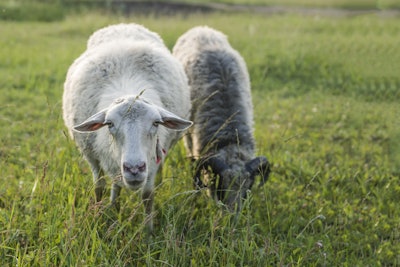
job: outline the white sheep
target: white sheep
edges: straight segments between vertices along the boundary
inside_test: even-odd
[[[122,185],[133,190],[142,189],[142,196],[148,218],[146,226],[151,232],[153,228],[153,221],[151,217],[154,195],[154,179],[167,150],[172,147],[181,135],[181,132],[192,125],[191,121],[186,120],[190,112],[190,99],[187,79],[181,64],[175,59],[157,34],[148,30],[142,26],[133,23],[113,25],[99,30],[90,37],[87,49],[69,68],[64,86],[63,105],[63,115],[66,126],[91,168],[95,185],[96,201],[100,200],[105,186],[104,173],[112,178],[111,203],[116,204]]]
[[[270,171],[269,163],[265,157],[254,157],[255,143],[253,133],[253,109],[251,97],[249,76],[245,62],[238,52],[232,48],[224,34],[206,26],[200,26],[189,30],[179,38],[173,49],[173,55],[181,61],[184,66],[190,84],[192,106],[191,119],[195,124],[185,137],[185,144],[190,155],[198,160],[199,165],[194,178],[196,186],[204,186],[200,178],[202,170],[206,171],[207,177],[214,175],[215,176],[208,180],[211,195],[226,204],[230,211],[241,209],[241,199],[246,197],[247,190],[251,189],[256,175],[262,175],[261,186],[267,179]]]

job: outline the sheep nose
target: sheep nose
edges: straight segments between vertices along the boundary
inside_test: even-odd
[[[142,162],[140,162],[135,165],[131,164],[127,162],[124,162],[123,164],[123,168],[125,172],[128,172],[132,174],[132,175],[136,175],[140,173],[145,171],[146,169],[146,164],[143,160]]]

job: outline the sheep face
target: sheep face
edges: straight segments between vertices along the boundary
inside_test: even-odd
[[[247,190],[250,190],[254,182],[254,176],[244,168],[240,166],[234,166],[237,168],[228,169],[219,174],[218,188],[216,190],[216,194],[218,199],[222,201],[227,207],[231,211],[238,209],[240,210],[241,200],[246,198],[247,194]]]
[[[205,162],[203,167],[209,167],[207,174],[207,179],[210,183],[210,192],[213,197],[225,204],[229,211],[237,211],[241,210],[242,200],[246,198],[249,189],[250,191],[258,174],[262,177],[260,185],[264,184],[268,178],[270,171],[269,161],[264,157],[257,157],[248,161],[238,160],[232,163],[232,157],[224,160],[218,157],[214,157],[209,159]]]
[[[158,137],[159,127],[160,125],[173,130],[184,130],[191,126],[192,122],[185,120],[170,112],[160,107],[154,105],[136,96],[130,96],[117,99],[110,107],[95,114],[80,124],[74,127],[75,130],[81,132],[89,132],[98,130],[108,125],[108,132],[112,141],[110,148],[114,150],[112,154],[115,158],[115,162],[119,162],[119,167],[124,185],[131,189],[138,189],[147,183],[147,178],[149,175],[149,171],[156,171],[157,167],[166,151],[161,146]]]

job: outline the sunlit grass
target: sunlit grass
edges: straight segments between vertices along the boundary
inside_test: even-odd
[[[400,79],[398,75],[400,48],[398,44],[399,19],[364,16],[349,18],[331,18],[294,16],[222,15],[199,15],[176,17],[137,16],[128,18],[93,13],[77,17],[71,15],[64,21],[50,23],[2,22],[0,48],[0,174],[0,259],[4,266],[124,266],[128,265],[181,266],[278,266],[284,265],[307,266],[388,266],[400,264],[399,185],[400,125],[398,104]],[[163,170],[163,177],[158,179],[155,211],[155,234],[152,238],[142,233],[144,213],[139,194],[122,190],[120,213],[105,207],[109,201],[106,197],[101,205],[95,203],[91,174],[87,165],[66,133],[61,114],[62,88],[68,66],[85,48],[87,39],[94,30],[109,24],[130,21],[139,23],[160,34],[170,49],[183,32],[195,25],[208,24],[226,33],[233,46],[241,52],[247,63],[252,80],[257,154],[267,156],[274,166],[269,182],[261,188],[254,187],[241,215],[236,222],[203,192],[193,191],[191,176],[193,172],[181,142],[171,151]]]

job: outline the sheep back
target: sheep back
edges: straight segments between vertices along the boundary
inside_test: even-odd
[[[224,34],[208,27],[194,27],[179,38],[173,50],[173,54],[183,63],[188,78],[191,91],[192,111],[191,120],[196,123],[190,130],[195,138],[192,152],[194,156],[206,154],[212,150],[218,150],[223,147],[240,144],[247,157],[252,157],[254,153],[253,122],[253,108],[251,99],[249,75],[244,60],[237,51],[232,48]]]

